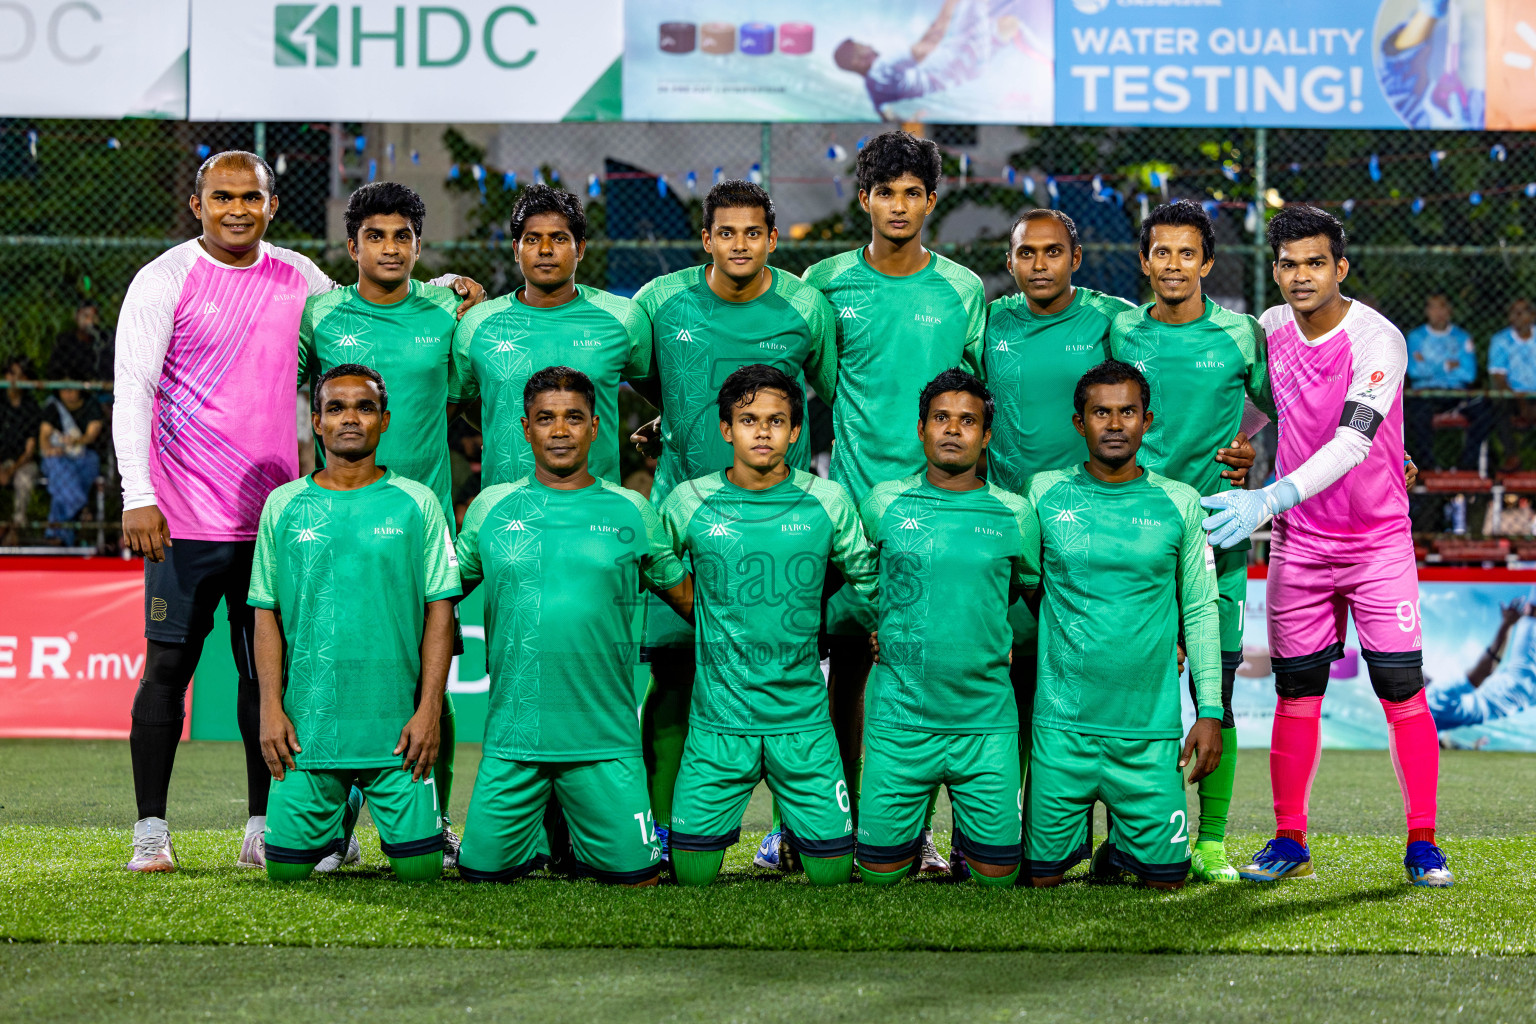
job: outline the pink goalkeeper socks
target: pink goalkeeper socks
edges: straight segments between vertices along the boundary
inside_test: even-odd
[[[1320,726],[1321,696],[1290,699],[1278,697],[1273,727],[1270,759],[1272,784],[1277,829],[1305,832],[1311,787],[1317,771],[1321,746]]]
[[[1435,829],[1439,756],[1438,738],[1424,691],[1411,698],[1397,703],[1381,700],[1387,718],[1390,756],[1402,791],[1408,830]]]

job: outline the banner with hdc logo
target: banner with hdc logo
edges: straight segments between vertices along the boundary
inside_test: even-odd
[[[117,118],[122,117],[186,118],[187,109],[188,0],[3,0],[0,4],[0,116]]]
[[[454,0],[448,3],[405,3],[365,0],[348,3],[285,3],[261,0],[241,5],[239,18],[231,18],[228,0],[192,0],[190,83],[192,119],[314,119],[405,122],[417,121],[547,122],[617,115],[623,25],[622,0],[524,0],[515,4],[484,0]]]

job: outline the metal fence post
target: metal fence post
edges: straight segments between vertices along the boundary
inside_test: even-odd
[[[760,156],[759,161],[762,178],[762,187],[771,193],[771,167],[772,125],[769,121],[761,124]]]
[[[1267,129],[1259,126],[1255,130],[1254,171],[1253,175],[1257,224],[1253,241],[1253,302],[1252,315],[1258,316],[1266,309],[1265,282],[1268,270],[1264,246],[1264,234],[1267,182],[1266,168],[1267,160]]]

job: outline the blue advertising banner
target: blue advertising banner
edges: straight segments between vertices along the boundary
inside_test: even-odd
[[[1428,700],[1444,747],[1514,751],[1536,751],[1536,615],[1536,588],[1529,583],[1420,582],[1420,606]],[[1347,630],[1344,659],[1334,663],[1322,709],[1322,743],[1329,748],[1386,749],[1387,737],[1384,712],[1372,689],[1352,620]],[[1276,699],[1268,645],[1265,579],[1249,580],[1244,629],[1244,661],[1236,676],[1233,704],[1240,747],[1269,747]],[[1479,663],[1490,646],[1500,654],[1499,661]],[[1185,707],[1186,726],[1193,722],[1193,708]]]
[[[1484,0],[1292,0],[1284,4],[1254,0],[1061,0],[1056,11],[1056,123],[1095,125],[1228,125],[1463,129],[1484,127],[1487,74]]]

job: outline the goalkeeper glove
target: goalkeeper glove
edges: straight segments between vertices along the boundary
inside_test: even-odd
[[[1238,544],[1276,515],[1293,507],[1300,502],[1301,496],[1295,485],[1285,478],[1260,490],[1233,489],[1200,500],[1204,507],[1217,511],[1201,523],[1208,533],[1208,543],[1214,547],[1229,548]]]

